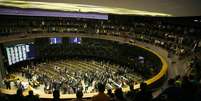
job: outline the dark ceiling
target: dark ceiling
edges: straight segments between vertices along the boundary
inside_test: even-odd
[[[95,5],[104,6],[117,7],[133,9],[146,11],[150,11],[164,13],[170,14],[174,16],[201,16],[201,0],[30,0],[33,1],[52,2],[63,3],[68,3],[85,4]]]

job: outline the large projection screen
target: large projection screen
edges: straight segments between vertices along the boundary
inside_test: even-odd
[[[35,52],[34,43],[32,42],[28,43],[21,43],[13,45],[7,46],[5,46],[6,54],[8,60],[8,64],[11,65],[17,63],[21,61],[34,59],[35,57]]]

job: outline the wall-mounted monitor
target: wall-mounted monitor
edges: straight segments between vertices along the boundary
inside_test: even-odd
[[[16,44],[15,45],[7,46],[5,47],[6,51],[7,58],[8,60],[8,64],[11,65],[21,61],[34,59],[35,57],[35,50],[34,43],[32,42],[28,43]]]
[[[79,37],[72,37],[68,39],[70,40],[69,41],[70,43],[81,44],[81,38]]]
[[[54,37],[56,38],[49,38],[50,44],[58,44],[62,43],[62,38],[58,37]]]

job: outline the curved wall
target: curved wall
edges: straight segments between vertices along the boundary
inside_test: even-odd
[[[50,33],[52,34],[46,33],[37,33],[39,34],[34,34],[29,36],[23,35],[11,36],[4,38],[5,37],[1,37],[1,39],[0,43],[3,43],[15,41],[29,39],[41,38],[50,37],[83,37],[92,38],[108,40],[117,41],[123,43],[125,43],[137,46],[146,50],[156,55],[161,60],[162,64],[162,68],[158,74],[149,79],[145,81],[149,86],[151,86],[155,85],[162,80],[163,80],[167,73],[168,64],[165,58],[164,58],[156,52],[147,47],[143,46],[144,45],[129,43],[129,40],[131,39],[127,38],[117,37],[113,36],[101,35],[93,35],[87,34],[89,35],[83,34],[79,34],[65,33],[59,34],[61,33]],[[39,97],[46,98],[52,98],[51,95],[43,95]],[[94,95],[95,93],[93,94],[87,94],[83,96],[85,97],[90,97]],[[65,97],[62,97],[63,99],[68,98],[73,98],[76,96],[74,95],[71,96]],[[133,88],[137,89],[139,88],[139,84],[133,86],[135,87]],[[127,91],[128,89],[129,88],[125,88],[124,91]]]

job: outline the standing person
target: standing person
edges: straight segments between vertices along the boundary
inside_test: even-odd
[[[108,96],[104,93],[105,89],[105,85],[101,83],[99,83],[98,86],[98,94],[92,97],[92,101],[110,101],[110,97]]]
[[[25,101],[25,99],[23,95],[23,90],[22,89],[18,89],[15,95],[14,94],[11,100],[12,101]]]
[[[115,91],[114,96],[115,94],[115,101],[127,101],[126,98],[125,98],[123,93],[122,88],[117,88]]]
[[[107,95],[110,97],[110,101],[114,101],[114,96],[115,98],[114,94],[113,94],[111,89],[108,89],[107,91]]]
[[[164,90],[162,95],[165,96],[167,96],[167,100],[170,101],[181,101],[181,87],[176,86],[175,81],[175,79],[169,79],[168,82],[168,88]]]
[[[6,89],[11,89],[11,85],[10,76],[8,75],[6,75],[6,80],[5,78],[4,82],[6,86]]]
[[[54,90],[53,93],[53,97],[52,101],[60,101],[60,91],[58,90]]]
[[[3,101],[9,101],[9,96],[4,94],[3,95],[0,89],[0,100]]]
[[[30,90],[29,93],[30,94],[25,97],[26,101],[40,101],[39,97],[35,95],[34,95],[32,90]]]
[[[6,79],[5,81],[4,79],[5,86],[6,84],[6,89],[11,89],[11,87],[10,80]]]
[[[134,90],[134,86],[132,82],[129,86],[130,90],[131,91],[128,91],[126,95],[127,99],[131,100],[135,99],[136,94],[136,90]]]
[[[83,98],[83,92],[80,90],[79,89],[76,93],[76,99],[71,100],[73,101],[85,101]]]
[[[152,93],[148,88],[148,87],[146,83],[142,82],[140,85],[140,93],[139,91],[136,95],[136,101],[152,101],[153,95],[152,97]]]

